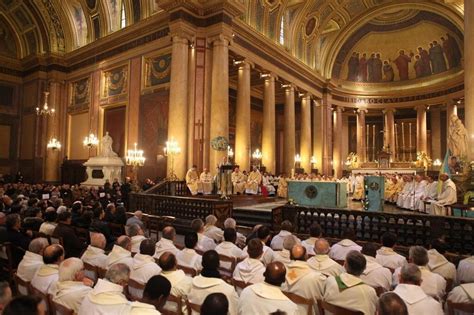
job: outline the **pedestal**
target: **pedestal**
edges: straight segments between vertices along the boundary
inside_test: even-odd
[[[125,165],[121,158],[117,157],[92,157],[82,165],[86,166],[87,180],[80,184],[86,186],[103,186],[107,179],[111,184],[117,178],[120,184],[122,181],[122,167]]]

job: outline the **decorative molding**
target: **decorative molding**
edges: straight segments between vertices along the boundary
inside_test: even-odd
[[[88,77],[77,80],[70,83],[70,102],[68,108],[68,113],[75,113],[88,110],[90,102],[91,81],[91,77],[89,75]]]
[[[170,52],[165,52],[161,51],[163,52],[155,53],[152,55],[144,56],[142,62],[143,66],[142,81],[142,92],[145,90],[154,89],[169,85],[171,74],[171,59],[172,57]]]
[[[129,70],[128,68],[128,64],[124,65],[102,71],[101,78],[101,99],[107,99],[111,97],[115,98],[128,92],[128,74]]]

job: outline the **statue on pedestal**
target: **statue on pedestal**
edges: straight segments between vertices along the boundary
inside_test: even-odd
[[[104,157],[115,157],[119,156],[114,152],[112,147],[113,143],[113,139],[110,136],[108,130],[105,135],[102,139],[102,144],[100,154],[99,156]]]
[[[450,118],[450,121],[448,133],[448,147],[451,153],[451,155],[456,157],[462,161],[467,155],[468,139],[467,131],[462,122],[457,115],[453,114]]]

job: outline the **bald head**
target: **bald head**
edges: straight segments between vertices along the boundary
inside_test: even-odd
[[[264,273],[265,281],[266,283],[277,286],[281,286],[281,285],[284,281],[285,283],[286,269],[283,263],[279,262],[274,262],[269,264],[268,264]]]
[[[314,245],[314,250],[316,255],[327,255],[329,252],[330,248],[329,243],[326,239],[321,238],[317,240],[316,241]]]
[[[298,244],[294,246],[293,247],[290,252],[291,260],[295,260],[306,261],[306,248],[303,246]]]
[[[95,232],[91,233],[90,234],[91,242],[91,246],[96,247],[101,249],[105,249],[106,245],[106,241],[105,237],[102,233],[98,233]]]
[[[173,226],[167,226],[163,229],[162,233],[162,237],[166,239],[174,241],[176,236],[176,232]]]
[[[134,212],[134,216],[141,220],[143,215],[143,212],[139,210],[138,210]]]
[[[164,252],[160,257],[158,263],[160,267],[161,267],[163,271],[171,271],[176,270],[177,265],[177,261],[175,255],[169,252]]]
[[[398,294],[391,292],[386,292],[380,296],[379,301],[377,307],[378,315],[408,315],[407,307],[405,303]]]
[[[124,235],[123,235],[119,237],[116,242],[117,245],[129,251],[131,251],[131,240],[128,236]]]
[[[59,265],[64,259],[64,250],[62,246],[57,244],[47,246],[44,250],[43,255],[43,260],[45,264],[55,264]]]
[[[155,252],[155,243],[153,240],[149,239],[144,239],[140,244],[140,254],[144,255],[153,256]]]

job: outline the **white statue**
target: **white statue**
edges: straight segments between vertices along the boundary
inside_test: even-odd
[[[110,137],[109,132],[106,132],[105,136],[103,137],[101,142],[102,144],[101,148],[101,152],[100,156],[103,157],[117,157],[118,155],[112,150],[113,139]]]
[[[450,121],[448,133],[448,146],[451,152],[451,156],[455,156],[459,159],[465,158],[467,155],[468,140],[467,131],[462,122],[457,115],[453,114],[450,118]]]

